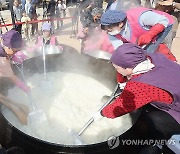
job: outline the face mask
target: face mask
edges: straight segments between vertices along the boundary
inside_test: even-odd
[[[115,30],[111,32],[108,32],[108,34],[113,36],[119,34],[121,32],[119,30]]]

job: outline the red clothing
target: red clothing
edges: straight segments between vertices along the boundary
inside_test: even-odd
[[[105,107],[102,111],[102,115],[108,118],[114,118],[118,117],[127,113],[129,113],[145,105],[154,101],[159,102],[163,102],[169,104],[171,104],[173,100],[173,99],[172,95],[168,92],[156,87],[146,84],[138,82],[132,81],[128,81],[123,91],[119,97],[109,105]]]
[[[165,55],[169,60],[176,61],[176,58],[175,57],[167,46],[168,45],[161,43],[163,44],[159,44],[157,51],[158,52],[159,52]]]
[[[127,82],[127,77],[123,76],[119,73],[117,71],[117,74],[116,78],[117,76],[117,81],[118,83],[122,83]]]

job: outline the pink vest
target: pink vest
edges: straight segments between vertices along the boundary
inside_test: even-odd
[[[37,44],[36,44],[32,47],[25,49],[29,52],[32,52],[36,50],[43,45],[43,40],[41,36],[38,36],[38,39]],[[56,45],[56,37],[55,36],[51,36],[50,43],[50,45],[58,46],[60,50],[63,50],[63,47],[59,45]]]
[[[54,42],[56,42],[55,39],[56,41],[56,37],[55,36],[51,36],[50,43],[50,45],[56,45],[56,43]],[[43,44],[43,40],[41,36],[38,36],[38,41],[37,45],[40,46],[44,45]]]
[[[105,51],[109,53],[113,53],[114,51],[114,46],[113,48],[112,44],[109,39],[108,34],[103,31],[102,30],[102,34],[103,38],[102,39],[101,50]]]
[[[98,29],[94,29],[94,31],[92,35],[92,36],[86,38],[86,40],[84,42],[84,46],[83,50],[87,51],[90,50],[88,51],[93,50],[97,50],[99,49],[109,53],[113,53],[114,52],[114,48],[111,43],[107,34],[105,31],[102,31]]]
[[[127,13],[127,17],[129,24],[131,32],[131,36],[130,40],[127,41],[130,41],[132,43],[136,43],[137,38],[143,34],[147,32],[148,31],[144,29],[140,24],[139,19],[140,21],[140,16],[145,12],[150,11],[150,10],[161,15],[163,15],[167,17],[169,21],[169,25],[172,25],[174,22],[174,20],[172,16],[164,12],[150,9],[141,7],[137,7],[139,8],[134,8],[129,10],[129,11],[125,12]]]

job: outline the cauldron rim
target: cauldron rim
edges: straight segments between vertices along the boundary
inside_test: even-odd
[[[40,142],[51,145],[60,146],[68,148],[86,148],[87,146],[90,147],[101,145],[105,144],[106,142],[107,144],[108,138],[107,141],[103,141],[98,143],[88,144],[79,145],[73,144],[75,145],[69,144],[67,144],[55,143],[43,140],[40,139],[35,137],[28,134],[27,134],[16,127],[9,121],[8,122],[8,118],[7,120],[6,117],[2,114],[3,117],[9,125],[15,129],[17,130],[15,131],[17,131],[23,135],[25,135],[27,137]],[[132,126],[124,132],[118,136],[115,137],[119,137],[123,135],[124,134],[134,126],[134,124],[132,124]],[[136,112],[138,111],[138,112],[140,116],[141,110],[141,109],[137,109]],[[138,120],[139,116],[138,117],[136,121]],[[1,109],[2,111],[2,106]],[[131,113],[126,113],[129,114]]]
[[[2,113],[1,111],[1,113],[3,117],[6,121],[8,124],[9,125],[21,134],[26,136],[27,137],[40,142],[44,144],[48,144],[51,145],[64,147],[69,148],[81,148],[92,147],[105,144],[106,142],[107,144],[108,138],[107,141],[103,141],[98,143],[88,144],[79,145],[75,144],[74,145],[70,144],[67,144],[55,143],[43,140],[40,139],[35,137],[28,134],[27,134],[16,127],[7,119],[6,118]],[[115,137],[119,137],[123,135],[124,134],[134,126],[134,123],[132,126],[123,133],[118,136]],[[137,109],[139,110],[135,110],[138,111],[140,114],[141,110],[141,109]],[[2,106],[1,109],[2,111]],[[129,114],[128,112],[127,114]]]
[[[35,137],[28,134],[27,134],[16,127],[2,114],[2,112],[1,113],[4,119],[8,124],[9,125],[21,134],[26,136],[27,137],[37,141],[39,141],[43,143],[52,145],[65,147],[74,148],[83,148],[88,146],[90,147],[96,145],[100,145],[105,143],[108,141],[99,142],[101,143],[87,144],[79,145],[73,144],[75,145],[69,144],[67,144],[55,143],[43,140],[40,139]],[[127,130],[128,131],[130,128]],[[2,106],[1,109],[2,110]]]

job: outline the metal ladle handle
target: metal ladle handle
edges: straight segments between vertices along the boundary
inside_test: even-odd
[[[47,80],[46,69],[46,60],[45,47],[44,42],[42,48],[43,56],[43,60],[44,74],[44,80]]]
[[[27,94],[32,107],[34,111],[35,113],[36,111],[33,99],[30,91],[28,91]],[[21,65],[21,70],[17,64],[15,64],[18,69],[20,72],[22,76],[23,80],[27,87],[27,83],[24,75],[23,68],[23,62]]]
[[[119,85],[117,84],[112,94],[111,95],[111,96],[108,101],[104,104],[103,105],[98,111],[99,112],[101,112],[106,106],[110,104],[112,100],[116,97],[115,95],[119,87]],[[90,124],[94,122],[94,117],[91,117],[90,119],[84,126],[80,131],[78,134],[80,136],[88,127],[88,126],[92,125]]]

